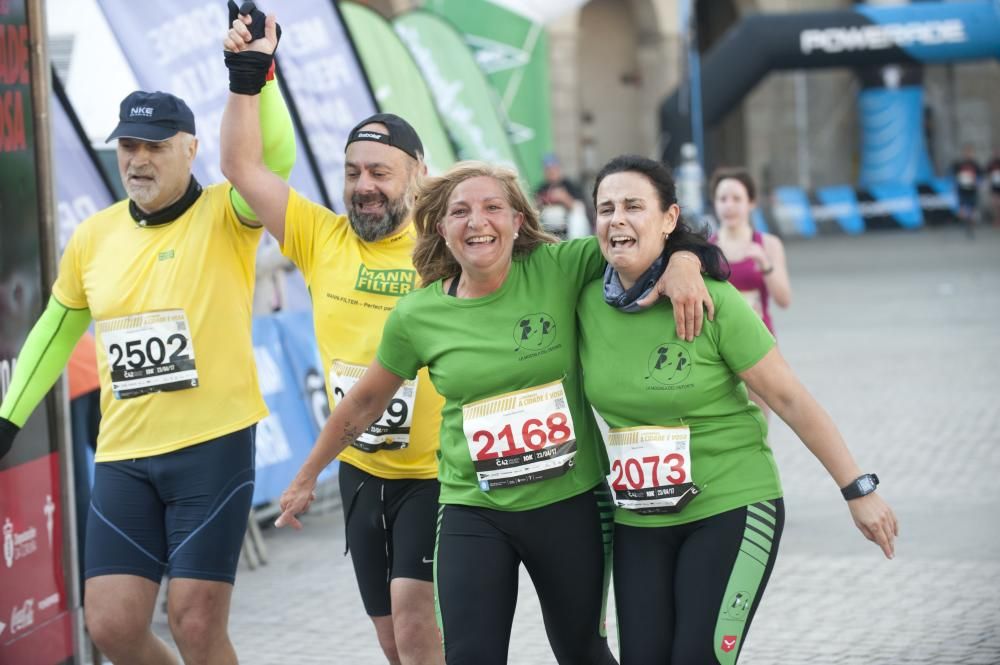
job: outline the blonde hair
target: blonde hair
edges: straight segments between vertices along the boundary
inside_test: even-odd
[[[557,238],[542,230],[537,212],[519,184],[517,172],[509,168],[476,161],[465,161],[456,164],[442,175],[424,179],[419,189],[413,215],[417,236],[413,262],[424,286],[440,279],[456,276],[461,272],[460,266],[437,229],[437,224],[445,218],[449,201],[456,187],[461,183],[474,177],[490,177],[500,184],[507,202],[516,213],[521,213],[524,218],[513,247],[513,259],[528,255],[537,247],[543,244],[559,242]]]

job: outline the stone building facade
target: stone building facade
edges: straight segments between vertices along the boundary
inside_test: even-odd
[[[684,78],[684,45],[677,0],[590,0],[581,8],[548,24],[555,149],[568,173],[586,182],[606,159],[625,151],[657,157],[660,153],[659,107]],[[857,98],[859,87],[856,75],[846,68],[803,72],[775,72],[767,76],[717,126],[705,128],[708,166],[744,164],[766,188],[784,184],[811,187],[857,182],[860,155]],[[931,154],[938,172],[945,171],[967,141],[976,144],[980,160],[987,161],[995,144],[1000,148],[1000,61],[927,66],[924,71],[925,101],[933,127],[929,135]],[[820,11],[853,7],[851,0],[698,0],[696,7],[700,51],[705,52],[744,16],[754,13]],[[418,0],[370,0],[368,4],[388,17],[418,4]]]

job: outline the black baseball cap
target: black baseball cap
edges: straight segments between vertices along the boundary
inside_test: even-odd
[[[120,105],[119,123],[105,142],[120,138],[131,138],[157,142],[167,140],[181,131],[195,135],[195,122],[193,112],[183,100],[171,94],[158,91],[154,92],[136,91],[124,98]]]
[[[399,116],[389,113],[378,113],[367,118],[354,127],[349,134],[345,147],[356,141],[376,141],[399,149],[416,159],[422,159],[424,152],[422,143],[414,128],[406,121]],[[384,124],[388,130],[388,134],[369,129],[361,129],[366,126],[375,123]]]

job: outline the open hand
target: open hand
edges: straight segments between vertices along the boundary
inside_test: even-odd
[[[671,300],[673,306],[677,335],[687,341],[693,341],[694,337],[701,334],[705,309],[710,320],[714,320],[714,304],[705,285],[701,272],[700,260],[692,253],[678,252],[672,255],[664,273],[650,294],[638,301],[640,306],[648,306],[664,295]]]
[[[289,525],[298,530],[302,530],[302,524],[296,517],[306,512],[311,504],[316,499],[315,488],[315,482],[302,482],[297,479],[282,493],[279,503],[281,513],[275,522],[275,526],[279,528]]]
[[[892,510],[877,493],[872,493],[847,502],[855,524],[867,539],[877,544],[882,550],[887,559],[894,558],[894,540],[899,535],[898,521]]]

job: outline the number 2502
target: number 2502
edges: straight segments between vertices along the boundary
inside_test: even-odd
[[[126,342],[124,348],[120,344],[114,343],[109,346],[109,351],[112,356],[112,368],[116,370],[126,369],[125,359],[127,358],[127,369],[138,369],[148,364],[153,365],[161,365],[167,357],[167,346],[176,344],[176,348],[172,349],[169,359],[173,363],[186,348],[188,343],[186,337],[178,333],[174,333],[167,338],[166,342],[158,337],[149,337],[144,346],[141,340],[130,340]]]

